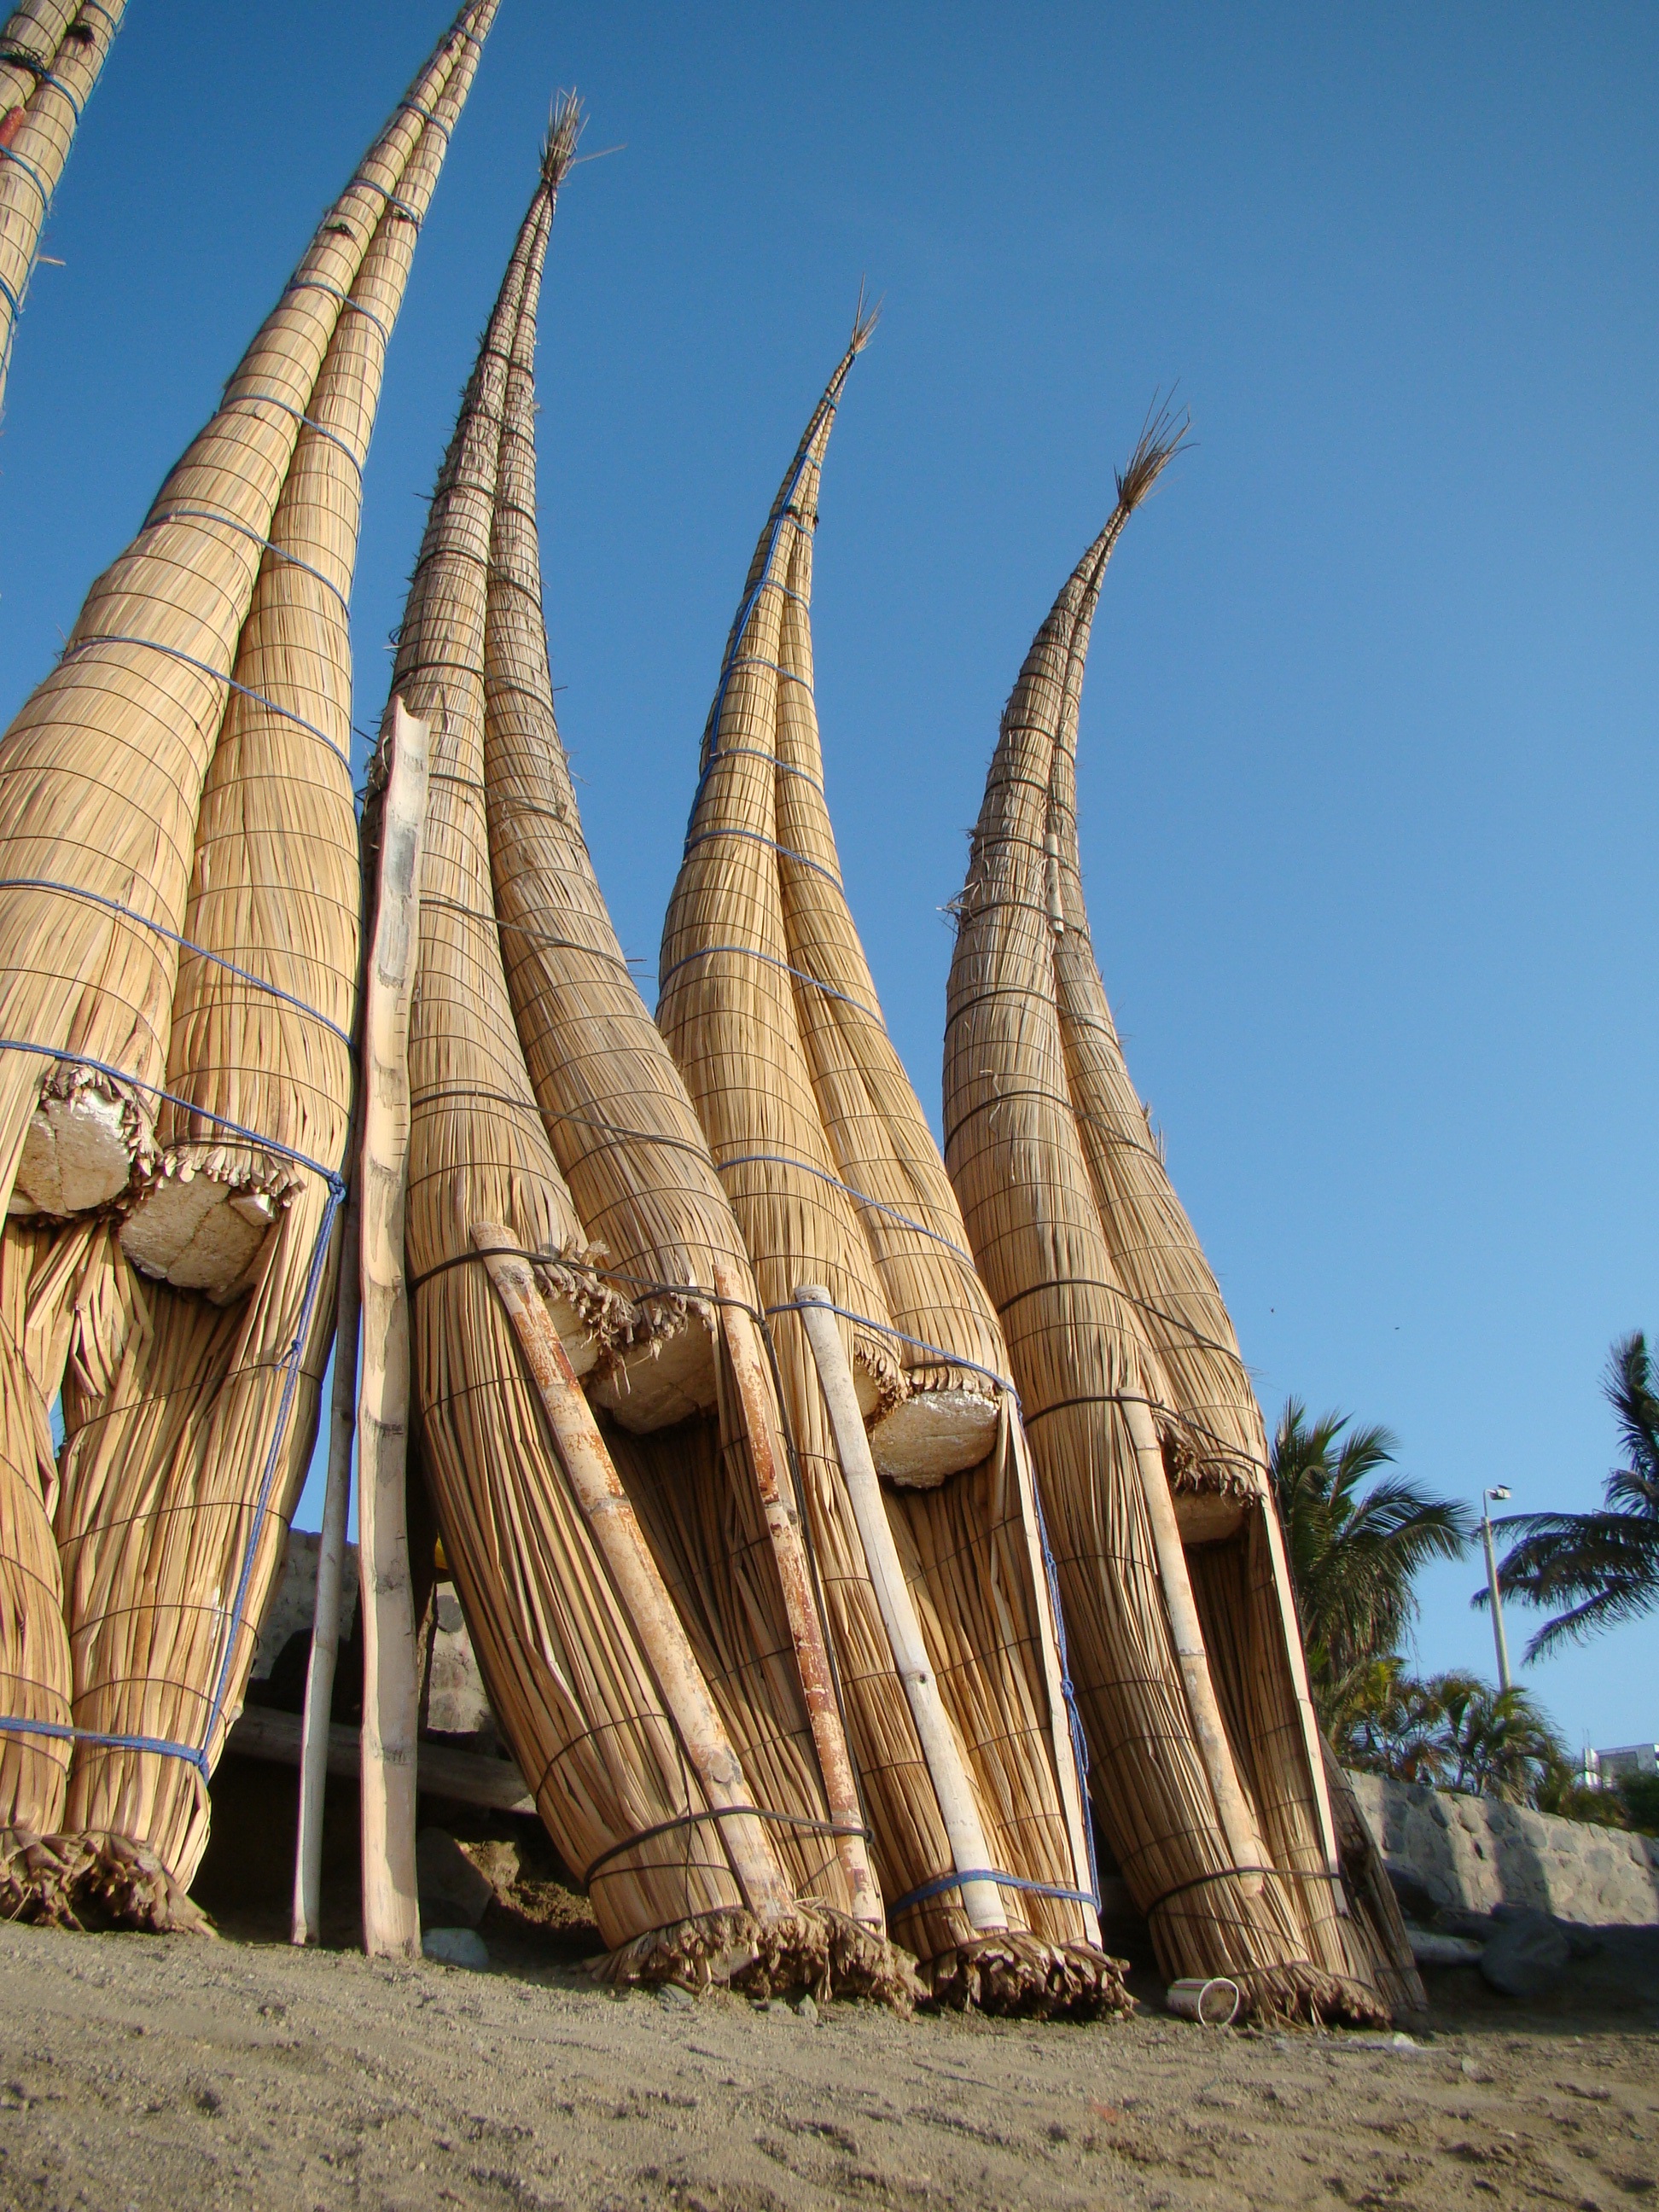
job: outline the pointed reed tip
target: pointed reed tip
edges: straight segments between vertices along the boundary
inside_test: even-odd
[[[1173,388],[1168,399],[1155,392],[1144,422],[1140,435],[1126,466],[1115,476],[1120,509],[1127,514],[1144,501],[1170,460],[1190,445],[1190,413],[1185,407],[1176,413]]]
[[[586,118],[575,89],[559,91],[552,103],[547,135],[544,144],[542,160],[542,179],[546,189],[556,192],[575,160],[576,150]]]
[[[866,308],[866,282],[861,279],[848,354],[848,359],[855,358],[867,344],[879,319],[883,304],[880,299]]]

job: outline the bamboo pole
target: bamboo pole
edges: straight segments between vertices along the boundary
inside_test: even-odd
[[[407,1054],[410,1009],[419,949],[420,872],[431,724],[410,714],[395,694],[391,704],[390,768],[383,808],[374,936],[367,967],[363,1035],[363,1145],[361,1165],[361,1270],[363,1351],[358,1403],[360,1565],[364,1632],[362,1808],[363,1936],[369,1955],[421,1955],[415,1849],[417,1781],[418,1675],[407,1537],[405,1492],[410,1431],[410,1356],[404,1246],[410,1108]]]
[[[1077,1889],[1087,1892],[1092,1887],[1092,1869],[1079,1756],[1072,1735],[1073,1718],[1066,1704],[1066,1686],[1060,1661],[1064,1625],[1036,1518],[1036,1477],[1018,1411],[1006,1402],[1006,1447],[1015,1456],[1022,1518],[1034,1588],[1048,1629],[1041,1640],[1041,1654],[1048,1698],[1051,1735]],[[1097,1906],[1085,1906],[1086,1940],[1097,1946],[1102,1942]]]
[[[303,1714],[291,1942],[299,1946],[320,1941],[320,1888],[324,1811],[333,1692],[338,1649],[340,1605],[356,1420],[361,1300],[358,1178],[352,1176],[342,1220],[329,1452],[320,1539],[313,1636]]]
[[[839,1828],[858,1831],[837,1836],[837,1850],[852,1895],[854,1917],[878,1930],[885,1929],[881,1898],[869,1861],[863,1830],[865,1825],[797,1513],[786,1497],[781,1479],[768,1384],[742,1283],[729,1264],[716,1258],[714,1272],[726,1339],[749,1439],[750,1455],[776,1563],[802,1689],[831,1818]]]
[[[514,1237],[498,1224],[472,1223],[470,1232],[517,1338],[544,1411],[559,1458],[672,1718],[686,1754],[719,1820],[731,1863],[750,1910],[763,1922],[781,1920],[793,1913],[793,1899],[761,1822],[755,1815],[745,1778],[568,1358]]]
[[[1254,1817],[1240,1786],[1212,1683],[1200,1625],[1154,1424],[1146,1401],[1125,1395],[1126,1422],[1147,1511],[1172,1638],[1198,1746],[1237,1868],[1261,1870],[1267,1863]],[[1247,1895],[1261,1894],[1263,1874],[1255,1871],[1242,1874],[1239,1886]]]
[[[827,1292],[817,1285],[798,1285],[795,1297],[820,1379],[852,1509],[887,1635],[936,1795],[958,1875],[988,1870],[990,1861],[978,1808],[928,1660],[921,1629],[887,1516],[852,1376]],[[996,1884],[986,1880],[964,1880],[960,1887],[965,1911],[976,1933],[1004,1931],[1007,1925]]]
[[[1271,1495],[1265,1495],[1256,1506],[1261,1540],[1267,1547],[1293,1692],[1310,1774],[1321,1843],[1328,1873],[1340,1878],[1340,1860],[1334,1811],[1327,1778],[1325,1749],[1310,1694],[1303,1638],[1297,1613],[1277,1506]],[[1339,1916],[1348,1917],[1348,1903],[1340,1878],[1331,1883],[1331,1898]]]

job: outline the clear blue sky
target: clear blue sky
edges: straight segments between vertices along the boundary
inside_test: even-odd
[[[1504,1480],[1521,1508],[1590,1504],[1613,1454],[1599,1375],[1615,1334],[1659,1322],[1655,1273],[1656,532],[1659,532],[1654,114],[1659,103],[1659,15],[1641,8],[559,7],[506,0],[418,252],[374,450],[356,601],[359,721],[374,724],[427,489],[525,198],[550,93],[574,82],[592,105],[589,147],[627,149],[574,173],[561,204],[542,327],[544,549],[556,674],[591,842],[624,944],[652,967],[720,647],[763,512],[867,277],[887,306],[830,451],[818,547],[815,634],[830,789],[849,886],[897,1043],[936,1115],[947,927],[999,712],[1035,626],[1103,512],[1151,394],[1178,377],[1200,445],[1128,532],[1109,580],[1085,705],[1081,799],[1090,905],[1109,991],[1272,1417],[1288,1392],[1392,1425],[1412,1474],[1463,1495]],[[135,0],[66,175],[18,344],[0,453],[0,705],[8,713],[45,669],[92,575],[126,540],[356,156],[447,15],[447,0],[289,0],[279,9]],[[1659,1736],[1659,1621],[1528,1676],[1575,1741]],[[1425,1579],[1421,1660],[1491,1668],[1474,1564]]]

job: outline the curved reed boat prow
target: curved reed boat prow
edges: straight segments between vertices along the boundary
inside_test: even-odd
[[[574,157],[580,116],[573,97],[558,108],[538,183],[480,350],[436,491],[399,638],[393,692],[433,729],[421,890],[420,973],[410,1027],[411,1125],[406,1235],[422,1462],[486,1685],[550,1833],[591,1898],[612,1978],[869,1994],[904,2008],[917,1990],[910,1962],[886,1940],[810,1577],[793,1535],[781,1420],[755,1332],[759,1310],[741,1239],[682,1084],[622,957],[586,848],[552,705],[536,527],[534,360],[540,284],[557,188]]]
[[[56,1834],[52,1849],[24,1854],[41,1912],[96,1892],[101,1915],[173,1926],[208,1838],[209,1780],[241,1705],[263,1613],[309,1455],[332,1328],[333,1242],[351,1108],[351,1042],[359,967],[357,830],[352,791],[349,602],[357,550],[362,471],[417,235],[475,72],[496,0],[468,0],[370,143],[229,380],[220,405],[167,477],[137,538],[91,586],[64,652],[0,740],[0,1181],[5,1200],[0,1485],[0,1826]],[[65,1441],[17,1480],[60,1390]],[[107,40],[80,41],[88,67]]]
[[[1096,2013],[1127,2008],[1117,1966],[1102,1954],[1088,1843],[1030,1472],[1000,1328],[974,1267],[943,1164],[885,1026],[843,891],[823,793],[810,630],[812,538],[823,454],[848,376],[873,322],[863,317],[807,428],[762,532],[721,665],[682,864],[664,930],[658,1019],[677,1059],[742,1232],[771,1328],[890,1925],[918,1957],[936,1996],[1009,2011]]]
[[[1089,634],[1106,567],[1127,516],[1152,489],[1185,434],[1166,414],[1152,420],[1119,483],[1117,507],[1070,578],[1033,645],[1004,715],[957,912],[945,1054],[945,1155],[972,1243],[1006,1330],[1055,1548],[1075,1680],[1094,1763],[1099,1819],[1170,1974],[1225,1974],[1238,1981],[1256,2015],[1377,2020],[1422,1999],[1387,1883],[1345,1876],[1266,1467],[1262,1424],[1219,1291],[1173,1190],[1127,1074],[1091,949],[1082,894],[1075,810],[1075,742]]]

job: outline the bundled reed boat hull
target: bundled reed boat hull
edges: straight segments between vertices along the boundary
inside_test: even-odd
[[[1150,489],[1178,440],[1161,422],[1150,431],[1120,483],[1119,508],[1070,580],[1033,647],[1005,714],[958,911],[945,1051],[946,1156],[971,1238],[1007,1331],[1054,1539],[1079,1693],[1093,1757],[1097,1812],[1169,1972],[1230,1974],[1258,2015],[1386,2016],[1375,1952],[1357,1925],[1317,1818],[1324,1791],[1261,1465],[1236,1399],[1220,1431],[1182,1360],[1201,1337],[1207,1356],[1237,1358],[1218,1294],[1188,1230],[1188,1280],[1176,1282],[1153,1263],[1146,1217],[1124,1203],[1126,1182],[1169,1191],[1139,1103],[1127,1090],[1087,939],[1077,865],[1073,767],[1078,706],[1090,628],[1106,564],[1127,514]],[[1201,1321],[1186,1292],[1201,1271],[1210,1297]]]
[[[331,1316],[331,1237],[342,1185],[357,963],[348,623],[360,474],[413,243],[495,3],[474,0],[446,34],[334,206],[227,388],[224,404],[164,483],[138,539],[93,588],[62,661],[20,712],[0,748],[0,1147],[9,1163],[5,1266],[40,1233],[19,1214],[68,1216],[33,1271],[32,1382],[43,1401],[62,1395],[65,1437],[50,1509],[63,1581],[56,1624],[73,1668],[67,1798],[31,1808],[30,1828],[117,1837],[181,1890],[207,1839],[207,1780],[239,1707],[260,1615],[309,1452]],[[139,1913],[162,1911],[149,1878],[121,1885],[111,1863],[98,1878]],[[315,922],[317,896],[345,881],[334,927]],[[64,1881],[89,1881],[83,1853],[58,1850]],[[0,1672],[17,1665],[8,1629]]]
[[[400,636],[395,689],[434,728],[421,901],[421,972],[410,1026],[411,1132],[408,1238],[422,1446],[449,1559],[487,1684],[548,1828],[591,1897],[613,1978],[848,1988],[908,2003],[912,1978],[848,1875],[846,1825],[827,1796],[753,1462],[770,1435],[733,1370],[721,1309],[754,1306],[740,1242],[687,1099],[617,950],[585,848],[552,714],[535,529],[533,367],[538,297],[556,184],[574,150],[577,110],[567,100],[474,373],[435,496]],[[585,1366],[597,1413],[574,1388]],[[714,1286],[721,1268],[739,1271],[724,1297]]]
[[[11,11],[0,30],[0,144],[7,156],[0,164],[0,404],[3,403],[18,319],[38,253],[40,235],[87,100],[96,83],[125,12],[125,0],[32,0]]]
[[[945,2002],[981,2001],[1000,2009],[1109,2010],[1125,2002],[1116,1968],[1100,1954],[1088,1855],[1034,1510],[1000,1331],[979,1284],[942,1164],[884,1026],[842,889],[827,814],[811,686],[811,553],[821,459],[847,375],[869,328],[861,323],[792,462],[752,561],[710,713],[683,864],[664,930],[659,1021],[678,1062],[744,1237],[768,1316],[890,1922]]]

